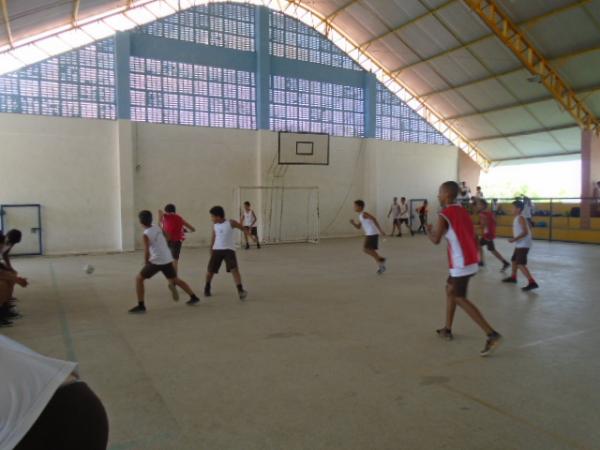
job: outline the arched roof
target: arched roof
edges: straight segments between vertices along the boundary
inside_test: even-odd
[[[391,88],[412,106],[448,132],[455,133],[459,146],[476,158],[476,149],[491,161],[577,153],[580,149],[580,130],[575,120],[507,47],[469,7],[466,0],[256,0],[247,3],[266,5],[278,9],[305,8],[314,14],[313,24],[333,40],[346,39],[347,51],[357,47],[360,51],[348,52],[366,67],[385,72]],[[594,114],[600,117],[600,0],[497,0],[497,4],[511,19]],[[0,65],[8,64],[1,53],[30,37],[70,26],[115,9],[160,3],[178,9],[208,3],[201,0],[165,0],[161,2],[146,0],[1,0],[4,4],[4,20],[0,28]],[[125,25],[115,22],[113,28]],[[363,58],[372,59],[373,64]]]

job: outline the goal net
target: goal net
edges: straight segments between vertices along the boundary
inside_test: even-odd
[[[244,201],[250,202],[257,217],[258,234],[260,241],[267,244],[308,242],[315,243],[319,241],[319,187],[258,186],[241,186],[236,189],[235,202],[241,217]]]

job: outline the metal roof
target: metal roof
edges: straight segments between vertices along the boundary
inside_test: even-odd
[[[564,155],[580,151],[580,133],[576,121],[528,71],[519,60],[466,4],[463,0],[295,0],[326,19],[369,53],[387,70],[395,73],[407,87],[478,146],[485,156],[492,161],[548,155]],[[596,116],[600,116],[600,0],[496,0],[498,4]],[[132,0],[0,0],[5,3],[13,41],[72,22],[74,13],[82,18],[119,6],[126,6]],[[7,28],[4,21],[0,27],[0,46],[9,43]]]

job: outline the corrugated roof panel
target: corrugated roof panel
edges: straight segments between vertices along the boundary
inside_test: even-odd
[[[449,90],[449,92],[433,96],[426,100],[428,104],[441,114],[447,117],[476,112],[475,111],[470,104],[465,101],[465,99],[455,92]]]
[[[482,116],[478,115],[479,116],[472,116],[468,118],[452,121],[453,124],[463,133],[469,138],[477,141],[478,138],[500,135],[501,133],[496,127]]]
[[[522,153],[526,156],[533,156],[557,153],[563,153],[565,150],[559,142],[558,143],[550,133],[539,133],[530,135],[509,138],[509,141]]]
[[[483,22],[478,19],[463,2],[456,2],[451,5],[440,10],[437,14],[451,30],[457,34],[464,42],[473,40],[490,34],[490,31]]]
[[[385,25],[392,29],[402,25],[427,12],[427,10],[420,2],[413,0],[408,1],[398,0],[362,0],[362,3],[366,6],[383,21]]]
[[[521,67],[521,63],[507,47],[497,38],[487,39],[471,45],[470,48],[482,61],[496,73],[500,73]]]
[[[399,34],[405,42],[413,48],[421,57],[426,58],[453,47],[457,46],[459,43],[443,26],[437,19],[430,15],[399,31]]]
[[[496,80],[492,79],[484,83],[479,83],[463,87],[459,89],[460,93],[466,97],[478,110],[488,110],[494,108],[506,106],[515,104],[516,100],[514,96],[509,92]]]
[[[596,117],[600,117],[600,90],[599,92],[598,90],[593,93],[589,95],[585,96],[581,96],[589,108],[593,111],[596,116]]]
[[[448,85],[434,70],[434,69],[425,65],[419,65],[400,73],[399,78],[405,83],[414,91],[419,95],[423,93],[448,87]]]
[[[552,58],[579,49],[592,47],[600,44],[600,31],[589,16],[580,8],[575,8],[567,11],[539,22],[533,26],[526,28],[526,34],[532,41],[535,46],[547,58]]]
[[[550,128],[553,127],[575,124],[575,122],[571,115],[565,111],[559,103],[552,99],[527,105],[528,110],[541,122],[543,126]]]
[[[328,16],[332,14],[344,5],[347,4],[347,0],[313,0],[310,5],[313,8],[318,11],[323,15]]]
[[[562,76],[563,76],[573,89],[589,88],[591,86],[600,85],[600,44],[595,51],[588,52],[554,65]]]
[[[480,143],[479,148],[488,158],[492,160],[499,159],[517,158],[525,156],[517,150],[507,139],[502,138],[495,140],[491,140]]]
[[[397,69],[406,65],[412,64],[420,60],[419,58],[394,35],[389,35],[388,37],[374,43],[368,47],[368,52],[379,58],[382,63],[391,70]]]
[[[581,129],[577,127],[569,128],[570,129],[552,131],[551,134],[561,143],[563,147],[569,151],[580,151],[581,147]]]
[[[514,107],[516,108],[504,109],[494,112],[486,113],[484,116],[494,124],[499,129],[501,133],[507,134],[537,129],[541,128],[539,122],[528,112],[522,107]]]
[[[452,85],[464,84],[466,82],[483,78],[489,74],[488,70],[466,49],[463,49],[431,60],[429,64],[433,65],[438,71],[442,72]]]
[[[575,0],[528,0],[524,1],[506,0],[498,0],[499,6],[510,16],[513,21],[519,22],[540,16],[556,9],[562,7],[572,4]]]
[[[363,23],[361,16],[356,16],[348,12],[340,15],[336,17],[335,24],[343,29],[352,29],[352,37],[354,41],[359,43],[367,41],[373,37],[374,33],[367,26],[367,24],[373,25],[372,23],[378,19],[367,13],[363,13],[367,22]]]
[[[522,101],[526,101],[535,100],[546,97],[550,95],[546,87],[542,84],[536,81],[529,81],[532,76],[530,72],[525,69],[505,75],[501,77],[502,83],[506,85],[508,89],[518,97]]]

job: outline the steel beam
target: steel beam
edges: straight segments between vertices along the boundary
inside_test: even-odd
[[[4,21],[7,35],[9,41],[9,45],[13,48],[13,38],[11,28],[10,20],[8,12],[7,4],[7,0],[1,0],[1,4]]]
[[[494,0],[463,0],[484,22],[513,53],[533,75],[540,76],[542,83],[552,95],[571,115],[582,128],[593,129],[600,134],[600,122],[584,102],[580,100],[568,84],[533,45],[511,20],[506,13],[500,9]]]

